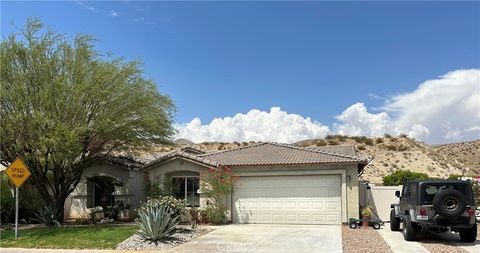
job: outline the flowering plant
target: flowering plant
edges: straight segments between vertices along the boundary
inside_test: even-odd
[[[162,196],[164,197],[156,198],[149,198],[147,202],[141,204],[140,208],[138,210],[139,212],[148,210],[150,208],[161,209],[159,208],[165,207],[172,211],[172,216],[175,217],[179,216],[183,214],[185,210],[185,206],[184,201],[180,200],[177,199],[172,196]]]
[[[209,196],[214,198],[217,200],[224,195],[230,194],[239,177],[234,174],[232,169],[228,167],[220,167],[218,168],[211,168],[204,172],[200,173],[200,179],[202,182],[201,187],[201,191]]]

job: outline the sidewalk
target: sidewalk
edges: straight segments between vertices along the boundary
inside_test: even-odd
[[[3,253],[27,253],[31,252],[34,253],[52,253],[50,252],[57,253],[147,253],[160,252],[159,250],[151,251],[146,251],[134,250],[136,251],[128,250],[115,250],[111,249],[107,250],[103,250],[81,249],[43,249],[21,248],[0,248],[0,252]]]

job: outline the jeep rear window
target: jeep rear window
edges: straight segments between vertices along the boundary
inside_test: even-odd
[[[422,198],[422,203],[425,204],[429,205],[433,204],[433,200],[435,196],[439,191],[447,189],[451,189],[459,191],[466,196],[467,196],[466,186],[463,184],[425,184],[427,185],[423,185]],[[468,199],[467,197],[467,201],[469,201]]]

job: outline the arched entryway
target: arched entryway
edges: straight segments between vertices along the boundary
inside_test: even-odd
[[[115,206],[116,202],[115,195],[115,191],[116,187],[120,187],[124,185],[122,181],[116,178],[108,176],[95,176],[87,178],[87,208],[90,208],[100,206],[105,210],[106,209]]]

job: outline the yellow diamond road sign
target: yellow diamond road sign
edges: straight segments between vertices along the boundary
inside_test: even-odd
[[[5,171],[5,172],[10,179],[13,184],[18,188],[23,185],[24,182],[30,177],[31,173],[27,167],[20,158],[17,158]]]

